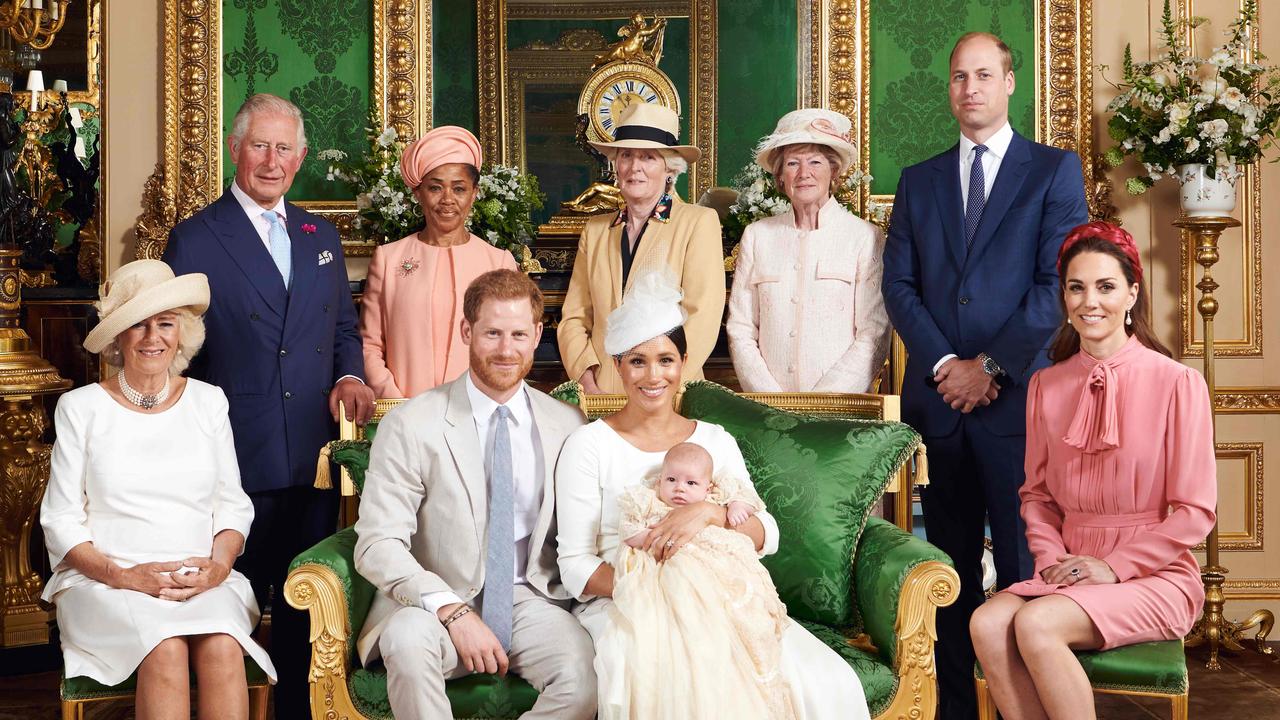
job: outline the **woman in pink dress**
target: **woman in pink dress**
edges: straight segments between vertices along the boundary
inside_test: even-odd
[[[1064,241],[1058,263],[1066,321],[1049,352],[1055,363],[1032,377],[1027,408],[1026,480],[1020,492],[1029,547],[1035,559],[1035,576],[996,595],[973,614],[970,633],[997,706],[1005,718],[1095,718],[1091,686],[1071,650],[1104,649],[1147,641],[1178,639],[1189,632],[1205,601],[1198,565],[1190,550],[1207,535],[1215,520],[1216,476],[1211,413],[1206,383],[1195,370],[1175,362],[1150,329],[1148,304],[1140,286],[1144,270],[1130,233],[1108,223],[1095,222],[1075,228]]]
[[[478,276],[493,269],[518,269],[510,252],[496,248],[468,231],[465,225],[477,196],[482,156],[478,140],[465,128],[441,125],[407,146],[401,157],[401,175],[424,211],[425,225],[422,231],[375,249],[361,302],[361,328],[367,382],[379,398],[407,398],[457,378],[468,368],[468,350],[460,338],[463,296],[470,283]]]

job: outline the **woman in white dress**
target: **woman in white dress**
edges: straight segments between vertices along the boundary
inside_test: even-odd
[[[605,347],[622,379],[627,402],[618,413],[580,428],[566,441],[555,468],[559,563],[563,584],[580,602],[574,612],[597,643],[595,664],[600,690],[600,720],[627,718],[627,708],[608,702],[627,681],[621,657],[601,641],[609,624],[619,542],[619,495],[660,469],[666,451],[682,441],[702,445],[714,459],[713,475],[728,475],[750,484],[751,480],[735,439],[718,425],[687,419],[674,411],[673,402],[680,383],[686,349],[680,295],[674,284],[652,275],[638,278],[622,304],[608,316]],[[803,720],[856,720],[870,716],[857,674],[842,658],[798,624],[790,621],[782,639],[781,669],[791,689],[793,705]],[[660,561],[677,553],[700,530],[712,524],[728,528],[726,508],[707,502],[672,509],[651,535],[647,549]],[[691,667],[683,670],[694,675],[705,692],[690,700],[689,720],[724,717],[724,697],[715,691],[715,668]],[[779,543],[777,522],[765,511],[732,528],[750,537],[761,557],[775,552]]]
[[[120,267],[102,287],[98,324],[83,345],[122,371],[112,378],[68,392],[57,403],[51,477],[41,508],[41,522],[53,572],[42,597],[56,605],[66,677],[86,676],[107,686],[119,684],[137,670],[136,715],[141,720],[190,717],[190,673],[197,677],[199,718],[248,718],[248,695],[243,656],[247,654],[275,681],[275,671],[266,652],[249,637],[260,614],[247,578],[230,568],[242,549],[253,517],[253,507],[241,487],[224,394],[217,387],[180,376],[205,339],[201,316],[210,303],[207,278],[199,273],[176,277],[164,262],[143,259]]]

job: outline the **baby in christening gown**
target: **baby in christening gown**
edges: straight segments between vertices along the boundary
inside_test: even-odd
[[[789,687],[780,672],[781,638],[788,621],[785,608],[749,537],[735,530],[714,526],[703,529],[666,561],[659,563],[644,549],[654,525],[673,508],[707,500],[727,507],[729,524],[736,528],[765,506],[750,484],[730,477],[712,478],[713,459],[703,447],[683,442],[666,453],[660,474],[624,491],[619,499],[621,544],[615,566],[616,577],[611,622],[597,650],[622,654],[623,677],[602,678],[601,719],[718,718],[777,720],[797,717]]]

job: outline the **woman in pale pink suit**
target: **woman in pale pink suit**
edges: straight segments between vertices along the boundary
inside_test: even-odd
[[[1073,229],[1064,242],[1058,263],[1067,325],[1060,330],[1049,355],[1056,363],[1031,378],[1027,411],[1026,481],[1020,492],[1029,545],[1035,559],[1035,576],[996,595],[973,614],[970,633],[997,705],[1005,718],[1094,718],[1091,686],[1071,650],[1109,648],[1146,641],[1178,639],[1189,632],[1205,601],[1198,565],[1190,550],[1207,535],[1215,520],[1216,475],[1209,396],[1202,376],[1176,361],[1150,330],[1147,304],[1140,288],[1142,267],[1132,236],[1112,224],[1095,222]]]
[[[375,249],[361,303],[361,325],[367,381],[379,398],[406,398],[459,377],[468,367],[468,350],[459,337],[463,298],[468,285],[478,276],[493,269],[518,269],[512,255],[468,232],[465,224],[476,198],[482,156],[478,140],[468,131],[457,126],[440,126],[406,147],[401,158],[401,174],[425,212],[425,227],[417,233]]]

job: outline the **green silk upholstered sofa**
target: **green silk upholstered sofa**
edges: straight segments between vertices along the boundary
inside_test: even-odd
[[[872,715],[876,720],[907,717],[929,720],[936,715],[937,684],[934,663],[936,609],[953,603],[960,583],[947,555],[886,520],[871,516],[858,536],[853,552],[851,593],[860,633],[800,620],[806,627],[845,658],[860,676]],[[310,672],[312,718],[382,720],[392,717],[387,701],[385,669],[360,667],[354,643],[377,590],[355,571],[353,555],[356,538],[354,528],[347,527],[298,556],[292,564],[284,595],[289,605],[310,613],[312,653]],[[474,675],[447,683],[448,695],[457,718],[514,718],[532,706],[537,692],[518,677]],[[814,418],[855,418],[884,421],[897,421],[897,396],[809,394],[756,394],[744,396],[766,405]],[[368,454],[363,439],[376,433],[376,422],[400,401],[379,400],[373,421],[366,429],[343,423],[333,453],[341,468],[340,485],[345,496],[356,495]],[[887,484],[909,498],[912,484],[927,482],[922,446],[903,472]],[[602,417],[622,407],[623,396],[587,396],[576,399],[589,418]],[[317,474],[327,476],[328,447]],[[347,505],[347,520],[354,522],[353,503]]]

